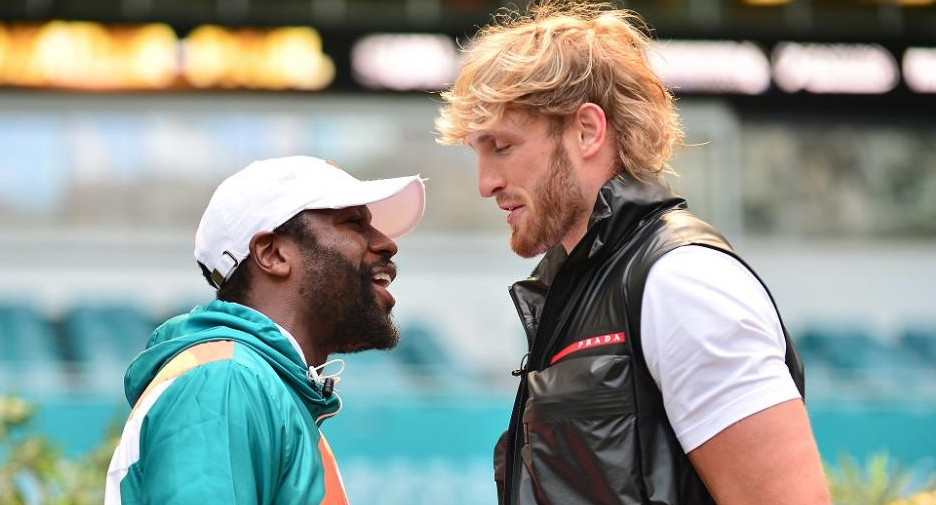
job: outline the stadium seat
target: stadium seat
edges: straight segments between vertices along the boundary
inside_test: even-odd
[[[883,343],[873,337],[871,331],[861,326],[850,324],[844,325],[826,324],[810,326],[797,341],[797,349],[806,356],[812,356],[835,368],[850,371],[872,368],[900,366],[906,361],[897,347]]]
[[[86,304],[75,307],[66,314],[62,324],[64,335],[68,344],[68,357],[75,362],[77,369],[89,385],[98,384],[113,390],[113,381],[120,376],[133,357],[142,350],[155,324],[134,306],[119,304]]]
[[[345,361],[346,367],[344,372],[340,377],[340,384],[336,389],[353,394],[384,394],[396,391],[410,391],[415,386],[412,381],[411,375],[405,365],[388,351],[369,350],[364,352],[333,354],[328,359],[340,358]],[[326,372],[335,371],[330,367]]]
[[[931,322],[926,322],[910,323],[904,327],[900,340],[901,345],[908,353],[914,356],[925,365],[936,367],[936,321]]]
[[[21,303],[0,304],[0,363],[0,373],[3,389],[14,388],[21,390],[54,388],[64,383],[64,371],[62,357],[53,328],[35,307]]]
[[[802,335],[800,348],[808,349],[813,357],[811,362],[804,358],[807,368],[807,378],[816,377],[816,371],[820,379],[829,380],[834,396],[867,399],[894,398],[912,391],[924,378],[923,369],[917,365],[919,360],[908,352],[906,346],[893,341],[886,341],[876,338],[867,327],[849,323],[841,324],[830,323],[814,324]],[[816,363],[823,363],[825,367],[815,367]]]
[[[827,362],[824,341],[825,337],[812,330],[794,338],[794,344],[799,355],[805,364],[809,365],[832,366]]]
[[[6,362],[19,363],[35,361],[58,361],[61,357],[55,345],[55,338],[51,327],[38,311],[33,307],[21,304],[0,305],[0,354]]]
[[[451,351],[442,344],[437,333],[427,324],[421,321],[413,321],[401,325],[401,337],[398,347],[392,352],[396,357],[406,364],[416,380],[420,382],[422,389],[428,392],[445,392],[464,391],[471,388],[477,382],[466,379],[463,364],[455,357]]]
[[[401,325],[401,338],[398,346],[394,352],[404,363],[435,373],[442,371],[449,373],[456,372],[460,367],[460,363],[452,356],[450,351],[440,344],[437,334],[426,324],[418,322]]]

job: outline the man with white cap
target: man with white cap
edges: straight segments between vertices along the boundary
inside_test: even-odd
[[[195,257],[208,282],[217,289],[217,300],[168,321],[155,330],[144,351],[133,360],[124,379],[127,398],[133,408],[107,473],[106,504],[135,503],[184,504],[226,503],[277,504],[347,504],[347,498],[332,453],[318,426],[340,410],[342,402],[333,388],[338,370],[330,374],[324,368],[341,360],[326,361],[330,353],[393,348],[399,336],[389,314],[395,302],[387,289],[396,276],[394,238],[410,232],[418,223],[424,211],[424,183],[419,176],[361,182],[329,162],[310,157],[298,156],[257,161],[223,181],[211,199],[195,235]]]

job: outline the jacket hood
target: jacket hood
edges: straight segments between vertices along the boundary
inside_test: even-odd
[[[306,375],[306,366],[286,336],[281,333],[273,321],[261,313],[243,305],[215,300],[207,305],[196,307],[191,312],[174,317],[165,322],[154,331],[145,348],[131,363],[124,379],[125,392],[128,402],[133,406],[156,375],[171,359],[187,348],[200,343],[221,340],[231,340],[249,347],[263,358],[292,390],[299,395],[308,409],[317,414],[337,411],[339,402],[336,394],[325,399],[318,385],[309,380]]]

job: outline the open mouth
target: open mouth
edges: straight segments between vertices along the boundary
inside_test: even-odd
[[[394,280],[396,276],[396,268],[391,264],[389,265],[374,269],[371,276],[378,298],[384,300],[384,307],[389,311],[395,304],[394,298],[388,289],[390,285]]]
[[[525,208],[525,205],[518,205],[514,206],[505,206],[504,208],[508,213],[507,220],[508,224],[515,225],[520,216]]]
[[[393,277],[389,273],[385,272],[379,272],[372,275],[372,281],[379,286],[386,290],[393,281]]]

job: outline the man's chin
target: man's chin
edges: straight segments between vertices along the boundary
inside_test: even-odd
[[[390,350],[397,346],[400,337],[399,330],[393,321],[389,309],[386,313],[381,329],[372,334],[368,342],[370,345],[369,349],[380,350]]]
[[[399,333],[394,330],[393,332],[383,335],[378,339],[372,339],[366,342],[363,342],[359,351],[372,350],[377,350],[382,351],[394,349],[398,344],[399,340]]]
[[[399,341],[399,334],[395,332],[391,335],[383,335],[378,339],[373,338],[373,335],[369,335],[367,339],[362,339],[350,345],[346,345],[331,352],[337,353],[350,354],[373,350],[383,351],[395,349]]]
[[[532,258],[544,253],[550,249],[550,247],[541,243],[537,243],[520,234],[515,231],[510,238],[510,248],[519,256],[526,258]]]

